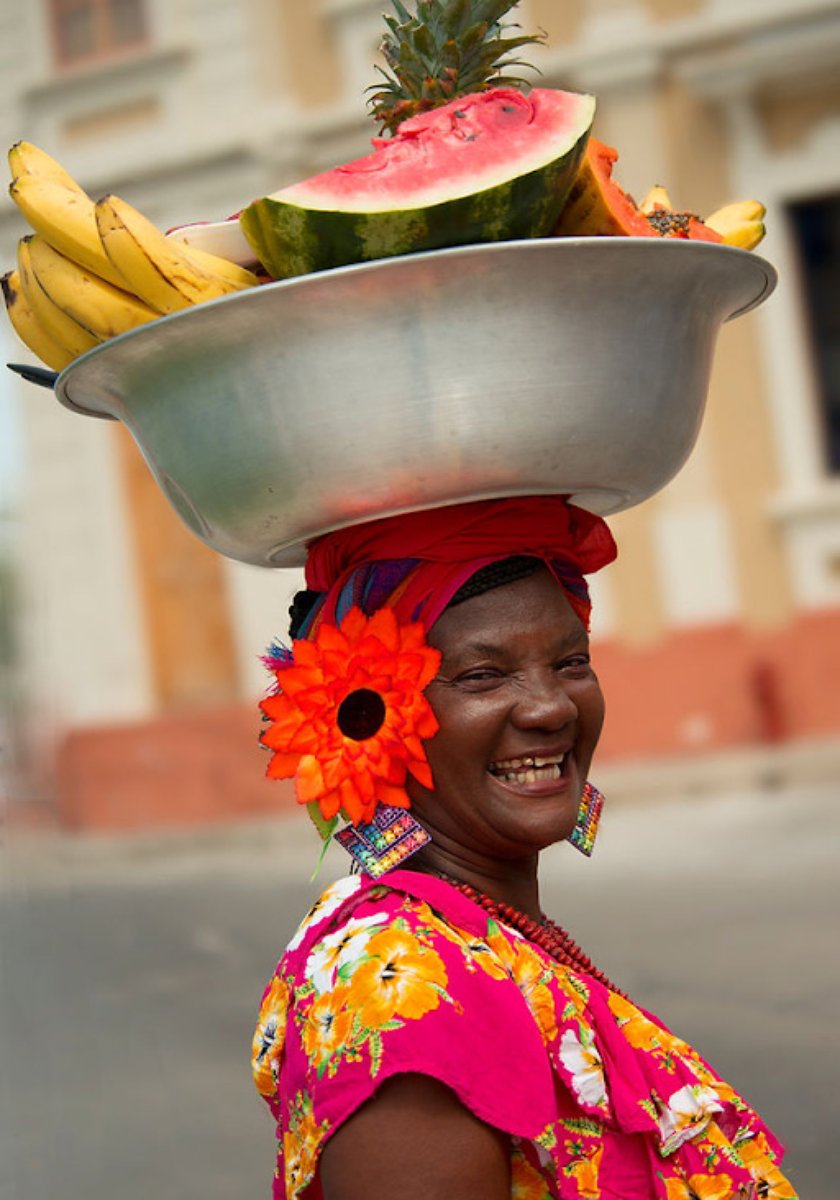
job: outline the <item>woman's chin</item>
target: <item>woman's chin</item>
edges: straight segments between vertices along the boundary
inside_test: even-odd
[[[577,820],[579,801],[569,787],[558,789],[551,790],[538,793],[506,790],[503,794],[504,804],[500,807],[497,799],[493,806],[496,818],[494,824],[500,833],[504,833],[509,840],[532,851],[540,850],[567,839],[573,831]]]

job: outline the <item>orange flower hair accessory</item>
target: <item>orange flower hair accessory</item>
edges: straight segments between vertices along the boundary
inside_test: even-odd
[[[400,626],[391,608],[382,608],[369,618],[354,606],[338,626],[322,624],[313,640],[295,640],[289,664],[271,663],[280,690],[259,705],[270,724],[259,740],[273,752],[267,771],[269,778],[295,778],[297,801],[305,805],[326,839],[342,814],[355,825],[372,820],[378,804],[407,808],[411,806],[404,784],[409,773],[426,787],[434,786],[422,742],[437,733],[438,723],[423,692],[438,670],[441,654],[425,642],[425,629],[419,622]]]

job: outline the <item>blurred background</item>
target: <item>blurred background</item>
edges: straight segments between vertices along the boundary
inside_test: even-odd
[[[620,811],[596,886],[579,881],[594,944],[632,972],[650,1007],[674,985],[662,952],[715,913],[729,914],[728,954],[709,1004],[750,959],[751,999],[729,1031],[743,1086],[788,1092],[768,1067],[784,1026],[752,1024],[755,1013],[810,1012],[796,1115],[783,1111],[800,1156],[812,1163],[807,1196],[834,1198],[840,1163],[816,1113],[826,1049],[831,940],[839,906],[823,860],[840,777],[840,4],[835,0],[522,0],[517,19],[548,32],[548,46],[534,53],[542,84],[597,93],[596,135],[620,151],[616,178],[637,197],[663,182],[677,206],[704,214],[731,200],[756,196],[767,205],[768,237],[760,250],[780,269],[779,292],[758,312],[723,329],[701,441],[685,470],[659,497],[612,520],[622,555],[595,583],[595,661],[608,698],[608,718],[596,777]],[[304,902],[314,858],[286,787],[264,782],[255,703],[266,687],[257,654],[287,627],[286,609],[300,577],[220,560],[179,525],[123,428],[66,412],[44,391],[0,374],[0,712],[7,877],[0,945],[5,1127],[13,1143],[0,1168],[0,1195],[26,1200],[61,1188],[67,1199],[105,1197],[121,1164],[136,1176],[136,1195],[263,1195],[271,1166],[270,1132],[239,1097],[258,990]],[[57,157],[94,196],[116,191],[163,227],[233,214],[254,198],[364,153],[374,129],[365,111],[364,90],[375,78],[382,0],[0,0],[0,51],[4,82],[0,142],[32,141]],[[614,919],[615,887],[635,878],[641,958],[659,978],[627,958],[627,935]],[[679,847],[684,878],[628,870],[665,829]],[[785,918],[803,932],[797,988],[778,982],[791,955],[774,941]],[[24,224],[10,200],[0,202],[0,261],[11,267]],[[697,993],[687,986],[663,1015],[692,1022]],[[0,324],[2,361],[28,360],[5,319]],[[126,1067],[152,1075],[135,1094]],[[795,904],[778,880],[801,880]],[[200,1123],[189,1116],[197,1095],[205,1106]]]

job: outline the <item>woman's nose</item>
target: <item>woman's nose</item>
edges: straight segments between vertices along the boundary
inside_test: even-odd
[[[512,714],[514,723],[524,728],[561,729],[578,717],[578,709],[565,681],[555,671],[549,675],[523,681],[522,689]]]

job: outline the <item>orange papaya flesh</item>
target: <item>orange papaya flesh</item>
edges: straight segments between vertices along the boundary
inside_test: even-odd
[[[586,154],[558,223],[553,232],[555,236],[610,236],[665,237],[722,242],[722,237],[706,226],[695,214],[671,212],[663,207],[657,207],[649,216],[642,212],[634,200],[611,176],[618,157],[618,151],[590,136]]]
[[[656,208],[654,212],[644,218],[658,236],[722,243],[723,239],[718,233],[705,225],[697,215],[689,212],[675,212],[662,208]]]

